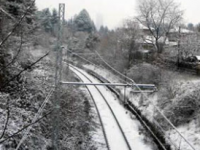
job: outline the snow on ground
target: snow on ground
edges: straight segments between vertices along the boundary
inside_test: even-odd
[[[138,150],[152,150],[151,146],[144,143],[144,135],[140,134],[139,133],[139,128],[141,125],[137,120],[133,120],[131,119],[131,115],[124,109],[122,105],[120,105],[115,96],[105,87],[99,87],[99,90],[104,94],[117,118],[130,145],[133,150],[137,149]],[[124,140],[122,135],[120,132],[118,127],[105,102],[94,86],[88,86],[94,97],[101,114],[103,123],[104,124],[107,135],[110,148],[114,150],[123,150],[128,149],[127,145]],[[99,81],[93,77],[89,75],[84,71],[81,70],[81,72],[88,76],[93,82],[98,83]],[[82,75],[78,72],[72,69],[76,74],[84,80],[84,82],[88,82],[88,80]]]
[[[105,68],[101,68],[96,66],[90,65],[86,64],[88,65],[84,65],[84,68],[91,70],[97,73],[102,76],[106,79],[113,82],[114,83],[118,83],[122,80],[117,76],[114,76],[113,73],[112,73],[106,69]]]
[[[152,118],[153,107],[154,106],[150,105],[149,101],[145,101],[141,102],[142,96],[142,94],[138,93],[137,94],[133,93],[131,88],[126,88],[126,96],[129,97],[132,102],[135,106],[140,107],[139,109],[142,111],[142,110],[146,110],[143,112],[147,114],[147,118],[152,119]],[[104,68],[97,67],[92,65],[87,65],[89,64],[85,65],[84,64],[84,68],[91,70],[95,72],[103,77],[109,81],[114,83],[118,83],[122,82],[122,81],[119,76],[115,75],[111,72],[108,70]],[[148,95],[150,98],[152,102],[156,103],[157,99],[157,94],[151,94],[153,95]],[[123,94],[124,94],[124,87],[115,87]],[[148,115],[151,114],[152,114],[152,115]]]
[[[129,87],[126,92],[127,95],[135,106],[137,106],[142,112],[150,121],[153,119],[154,111],[155,110],[153,106],[150,102],[151,100],[155,105],[159,99],[157,93],[152,94],[148,96],[150,101],[149,101],[145,101],[141,94],[137,93],[138,94],[131,94],[131,90]],[[186,139],[194,146],[196,150],[200,150],[200,127],[199,129],[200,124],[200,120],[195,120],[184,126],[177,127],[177,128]],[[185,74],[184,75],[181,74],[174,80],[178,81],[174,83],[174,86],[178,87],[182,90],[176,91],[178,95],[182,94],[186,94],[186,95],[200,85],[200,78],[198,77],[193,76]],[[120,82],[120,81],[119,77],[115,75],[106,69],[105,68],[95,67],[92,65],[84,65],[84,68],[91,70],[97,73],[111,82]],[[176,130],[169,130],[171,131],[166,131],[166,135],[170,135],[171,140],[179,146],[180,140],[180,136],[174,131]],[[191,150],[188,145],[183,139],[181,142],[181,149],[187,150]],[[124,88],[120,87],[115,87],[120,90],[123,95],[124,92]]]
[[[150,149],[149,146],[145,145],[146,144],[142,141],[145,137],[144,136],[139,134],[139,126],[141,126],[139,122],[137,121],[133,121],[130,117],[130,113],[129,115],[126,111],[119,103],[113,95],[112,93],[106,91],[108,90],[104,87],[99,87],[99,88],[103,94],[104,93],[105,96],[109,102],[110,105],[114,112],[117,117],[117,118],[121,125],[122,129],[124,129],[124,132],[126,136],[127,137],[132,149],[143,150],[145,149],[146,150]]]
[[[196,121],[193,121],[189,123],[190,124],[180,126],[178,129],[188,141],[190,141],[195,149],[198,150],[200,149],[200,145],[199,147],[200,141],[200,129],[196,127],[197,123]],[[180,137],[181,136],[178,136],[176,132],[174,131],[176,130],[171,130],[166,133],[169,135],[171,136],[169,137],[173,140],[171,141],[178,141],[179,144],[181,141],[180,147],[180,149],[189,150],[193,150],[187,146],[189,145],[182,139],[182,141]],[[180,146],[178,145],[177,145],[178,147]]]
[[[91,98],[90,94],[89,94],[87,89],[83,88],[79,89],[84,92],[86,94],[87,98],[90,102],[91,108],[92,117],[93,117],[95,122],[97,125],[94,131],[90,131],[90,134],[92,138],[91,140],[93,144],[94,143],[96,149],[97,147],[97,150],[107,150],[106,143],[104,138],[103,133],[100,122],[98,118],[98,115],[96,111],[95,106]]]
[[[188,123],[178,127],[178,129],[181,133],[193,146],[196,150],[199,150],[200,148],[200,118],[195,118],[194,120]],[[194,91],[199,89],[200,85],[200,78],[196,76],[192,77],[184,76],[179,77],[181,78],[176,79],[175,87],[176,91],[176,95],[177,97],[181,95],[183,97],[190,94]],[[180,137],[178,137],[176,132],[174,131],[176,130],[172,130],[167,132],[167,134],[170,135],[170,136],[173,141],[180,141]],[[181,148],[184,148],[184,150],[192,150],[188,146],[184,140],[182,140],[181,143]]]

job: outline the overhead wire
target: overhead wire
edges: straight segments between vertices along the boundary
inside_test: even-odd
[[[138,90],[144,94],[140,87],[137,85],[136,86],[136,82],[130,78],[125,75],[121,73],[117,70],[114,68],[103,59],[100,54],[96,51],[94,51],[97,55],[107,66],[120,75],[126,79],[127,79],[133,83],[131,84],[134,84],[138,89]],[[154,137],[159,143],[164,150],[166,150],[165,146],[162,144],[162,143],[157,137],[154,133],[144,121],[138,113],[134,110],[134,111],[138,116],[143,123],[151,133]]]
[[[135,86],[148,101],[155,107],[160,114],[168,123],[179,135],[180,136],[182,136],[180,137],[184,139],[184,140],[190,147],[191,148],[194,150],[196,149],[191,145],[191,144],[180,132],[173,124],[164,114],[156,105],[154,102],[150,101],[149,100],[149,99],[146,94],[145,95],[143,90],[141,90],[141,89],[135,82],[135,81],[121,73],[106,62],[96,50],[95,52],[104,63],[110,68],[117,73],[126,78],[134,84],[135,84]]]
[[[97,65],[83,57],[79,55],[79,54],[67,49],[67,51],[68,51],[74,55],[78,57],[91,64],[95,66],[96,68]]]
[[[79,54],[72,51],[70,50],[66,50],[68,51],[81,59],[95,66],[96,67],[101,67],[99,66],[92,62],[88,60],[84,57],[79,55]],[[126,83],[127,83],[125,79],[121,79]],[[102,67],[104,66],[100,66]]]
[[[151,133],[154,137],[159,143],[164,150],[166,150],[165,146],[164,146],[153,132],[149,127],[142,119],[140,116],[139,116],[141,120],[143,123]],[[116,71],[122,76],[125,78],[125,83],[127,78],[129,80],[132,81],[133,84],[135,82],[131,79],[122,74],[115,69],[113,68],[112,67],[113,66],[111,66],[97,53],[98,55],[101,59],[103,61],[108,65],[110,66],[108,67],[111,67],[112,69],[113,70],[116,72]],[[85,58],[81,56],[79,56],[79,55],[74,53],[76,56],[86,61],[87,62],[91,63],[96,66],[97,65],[91,62]],[[137,114],[137,111],[136,114],[138,115],[140,114]],[[71,53],[73,53],[72,50]],[[68,51],[70,51],[69,49]]]
[[[150,128],[143,120],[138,113],[134,110],[134,111],[138,116],[142,122],[150,132],[153,136],[158,142],[161,146],[163,150],[167,150],[160,140],[159,140],[152,130]],[[83,58],[83,57],[76,54],[79,58],[83,59],[88,62],[91,62],[89,61],[85,58]],[[96,66],[95,63],[94,65]],[[73,52],[72,51],[72,53],[73,53]],[[125,81],[126,81],[126,80],[125,79]],[[126,102],[125,101],[125,103],[126,103]]]
[[[117,73],[121,76],[125,78],[126,79],[127,79],[133,83],[133,84],[137,84],[134,82],[135,81],[125,75],[121,73],[117,70],[114,68],[103,59],[100,54],[96,51],[94,51],[99,58],[112,70]]]
[[[133,85],[134,83],[134,85],[144,97],[146,99],[150,102],[153,106],[167,122],[178,134],[181,138],[183,138],[186,143],[190,146],[191,149],[192,147],[192,150],[196,150],[190,143],[182,134],[164,114],[156,105],[154,102],[150,101],[149,100],[149,99],[145,93],[144,95],[144,91],[136,84],[136,82],[127,76],[123,74],[114,68],[102,58],[102,56],[96,51],[93,52],[112,70],[117,73],[124,78],[132,82]],[[82,58],[84,57],[77,55],[79,54],[74,54],[77,56],[80,58],[81,58],[90,63],[91,63],[96,66],[97,65],[91,62],[85,58]]]

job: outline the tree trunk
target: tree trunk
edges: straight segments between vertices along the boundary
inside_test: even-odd
[[[133,50],[135,47],[135,41],[132,41],[130,45],[128,56],[128,69],[130,69],[133,61],[134,56],[133,58]]]
[[[161,54],[163,52],[164,44],[162,43],[158,43],[160,42],[156,41],[156,45],[157,53]]]

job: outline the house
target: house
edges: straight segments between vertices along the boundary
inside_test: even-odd
[[[159,38],[160,43],[163,43],[165,39],[165,44],[169,46],[177,46],[178,44],[178,42],[179,38],[183,40],[187,38],[189,36],[194,34],[194,32],[185,28],[181,28],[177,27],[175,28],[170,30],[168,34],[167,34],[165,38],[164,36]],[[139,29],[141,30],[142,34],[143,43],[144,45],[149,44],[147,45],[151,44],[155,44],[155,39],[152,35],[148,28],[144,25],[139,23]],[[152,27],[152,31],[154,30]]]
[[[184,28],[180,28],[176,27],[176,28],[170,30],[167,36],[168,36],[169,42],[178,42],[179,38],[183,39],[187,37],[189,35],[195,34],[194,33],[194,32],[190,30]]]

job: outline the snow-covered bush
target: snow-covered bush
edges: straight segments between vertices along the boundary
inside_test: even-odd
[[[143,63],[141,64],[135,65],[131,68],[128,71],[127,75],[131,78],[137,83],[145,83],[158,84],[160,82],[160,78],[161,74],[160,69],[155,66],[152,65],[147,63]]]
[[[200,95],[199,90],[197,90],[190,93],[189,94],[182,97],[180,97],[176,100],[175,100],[171,103],[173,104],[166,107],[165,111],[167,112],[166,115],[172,122],[173,124],[177,126],[188,122],[194,118],[192,117],[194,117],[198,114],[200,106]]]
[[[200,95],[198,86],[194,86],[194,84],[192,84],[188,83],[184,84],[181,82],[173,82],[171,83],[170,83],[161,90],[160,93],[158,102],[158,106],[162,109],[164,113],[171,122],[176,126],[178,126],[189,122],[196,118],[198,119],[199,118],[198,115],[200,108]],[[161,116],[157,116],[159,122],[163,122],[162,118]],[[167,128],[167,124],[163,123],[163,126]]]

